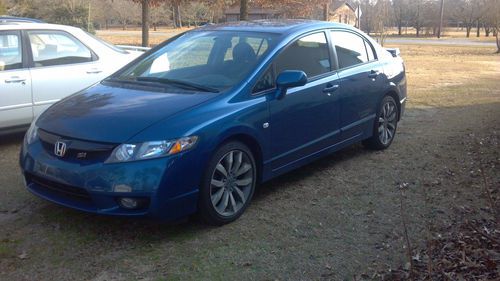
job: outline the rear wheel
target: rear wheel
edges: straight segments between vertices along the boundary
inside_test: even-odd
[[[240,217],[247,207],[254,193],[256,181],[256,167],[254,158],[249,148],[240,142],[229,142],[218,149],[210,161],[204,176],[200,192],[199,211],[201,218],[207,223],[213,225],[222,225],[233,221]]]
[[[388,148],[391,144],[395,136],[397,127],[398,117],[398,108],[396,102],[393,97],[389,96],[385,96],[381,103],[376,120],[375,119],[372,137],[364,141],[363,144],[367,147],[373,149],[380,150]]]

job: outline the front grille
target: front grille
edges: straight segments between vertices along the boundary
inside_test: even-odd
[[[38,134],[43,147],[48,154],[54,155],[54,148],[57,141],[61,141],[65,142],[67,147],[65,155],[61,159],[74,162],[77,162],[82,164],[100,162],[104,162],[109,156],[116,145],[116,144],[93,142],[69,138],[53,134],[39,128]]]
[[[50,180],[31,174],[26,173],[25,175],[27,183],[34,183],[38,189],[46,193],[54,194],[54,195],[80,201],[91,201],[91,197],[85,189],[77,187],[64,184],[54,181]]]

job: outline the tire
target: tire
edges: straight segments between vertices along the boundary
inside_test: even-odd
[[[257,179],[257,171],[254,157],[251,151],[247,146],[240,142],[228,142],[217,149],[208,164],[203,177],[200,190],[200,197],[198,207],[199,217],[206,223],[210,225],[220,226],[236,220],[241,216],[248,206],[254,193]]]
[[[379,108],[377,112],[377,116],[374,122],[373,130],[373,134],[370,138],[363,141],[363,145],[370,149],[378,150],[382,150],[386,149],[391,145],[396,133],[397,129],[397,125],[399,118],[399,113],[397,104],[393,97],[389,96],[385,96],[380,104]]]

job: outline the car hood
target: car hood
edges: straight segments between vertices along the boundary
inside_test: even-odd
[[[116,143],[124,143],[138,133],[150,126],[158,122],[213,98],[218,94],[210,93],[168,93],[113,87],[100,84],[64,99],[47,109],[38,119],[36,125],[43,130],[65,137],[92,141]]]

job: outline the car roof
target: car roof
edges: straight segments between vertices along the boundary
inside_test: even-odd
[[[0,23],[0,30],[27,30],[27,29],[31,30],[35,29],[44,30],[50,29],[48,30],[67,30],[67,31],[80,29],[75,27],[64,25],[40,23],[18,22],[7,22],[3,23]]]
[[[36,19],[23,17],[9,16],[8,16],[2,15],[4,16],[0,16],[0,23],[4,23],[8,22],[8,23],[12,22],[16,23],[23,22],[40,23],[44,23],[44,21]]]
[[[290,34],[299,31],[303,31],[326,28],[334,28],[339,27],[352,29],[352,27],[348,25],[338,23],[303,19],[280,19],[276,20],[261,20],[249,21],[231,22],[219,24],[208,24],[195,30],[215,30],[238,31],[266,32],[284,34]]]

